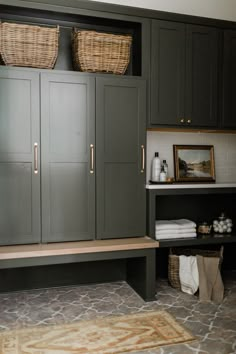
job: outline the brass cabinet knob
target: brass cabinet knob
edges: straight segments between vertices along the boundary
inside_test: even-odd
[[[189,124],[191,124],[191,119],[188,119],[187,122]]]
[[[181,118],[180,121],[180,123],[184,123],[185,122],[184,118]]]

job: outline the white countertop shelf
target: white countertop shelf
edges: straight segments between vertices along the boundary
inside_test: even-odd
[[[206,188],[210,189],[215,188],[236,188],[236,183],[190,183],[192,184],[177,183],[169,184],[163,183],[163,185],[161,184],[146,184],[146,189],[154,190],[171,189],[201,189]]]

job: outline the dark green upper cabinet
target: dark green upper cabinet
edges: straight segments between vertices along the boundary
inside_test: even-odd
[[[186,101],[185,108],[185,122],[187,125],[199,127],[216,127],[218,118],[218,111],[217,106],[218,102],[217,98],[218,92],[218,61],[219,39],[219,31],[213,28],[202,26],[187,25],[186,32],[186,76],[185,97]]]
[[[95,173],[90,173],[91,167],[91,150],[90,145],[95,145],[95,79],[76,74],[42,73],[41,78],[41,143],[42,149],[42,242],[55,242],[64,241],[87,240],[95,238]]]
[[[236,75],[236,31],[224,31],[224,46],[223,69],[223,100],[222,125],[223,128],[231,128],[236,129],[236,103],[235,99],[236,95],[236,79],[235,81]]]
[[[30,71],[17,69],[10,69],[1,67],[0,72],[0,244],[11,244],[38,243],[41,241],[40,224],[40,156],[39,151],[40,147],[39,98],[39,73]]]
[[[128,78],[96,78],[96,154],[97,208],[97,238],[102,239],[141,236],[145,236],[145,173],[142,169],[145,162],[145,153],[144,149],[145,145],[146,103],[146,84],[144,80]]]
[[[198,127],[216,127],[217,123],[218,63],[219,31],[214,28],[203,26],[187,25],[180,23],[153,20],[152,23],[152,44],[151,67],[151,114],[149,126]]]
[[[179,125],[180,119],[184,118],[184,89],[185,67],[185,25],[180,23],[161,21],[152,21],[151,69],[151,125]]]

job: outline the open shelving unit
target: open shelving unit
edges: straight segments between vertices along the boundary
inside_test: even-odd
[[[234,227],[232,234],[221,234],[199,235],[195,238],[183,239],[168,239],[159,241],[159,247],[157,250],[157,273],[162,276],[167,276],[168,260],[169,249],[172,247],[211,249],[217,249],[224,244],[223,269],[228,270],[236,269],[235,247],[236,245],[236,229],[235,225],[236,221],[236,183],[226,184],[228,183],[200,184],[179,184],[161,185],[146,185],[147,197],[147,234],[155,240],[155,221],[163,219],[173,219],[186,218],[196,222],[197,224],[204,221],[211,222],[223,212],[232,219]]]
[[[150,237],[155,238],[155,220],[188,218],[198,224],[204,221],[210,223],[223,212],[232,219],[234,226],[236,221],[236,213],[235,209],[236,201],[236,184],[220,184],[190,184],[150,185],[146,185],[147,193],[147,233]],[[164,247],[198,245],[203,245],[229,243],[236,243],[236,237],[235,226],[232,234],[221,234],[199,235],[195,238],[185,239],[163,240],[159,240],[159,247]]]

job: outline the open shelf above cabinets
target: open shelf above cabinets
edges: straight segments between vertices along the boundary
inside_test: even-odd
[[[113,16],[108,14],[104,14],[104,17],[98,17],[98,15],[87,11],[86,15],[82,13],[72,13],[58,12],[39,9],[35,9],[3,5],[0,5],[0,18],[1,22],[8,22],[48,26],[60,26],[59,44],[58,57],[54,68],[58,70],[65,70],[69,71],[73,70],[72,49],[72,40],[71,42],[73,28],[89,31],[88,30],[105,33],[121,35],[128,35],[132,37],[132,43],[130,51],[130,60],[125,75],[136,76],[142,76],[142,52],[141,54],[142,40],[142,19],[139,23],[134,20],[130,20],[130,16]]]

